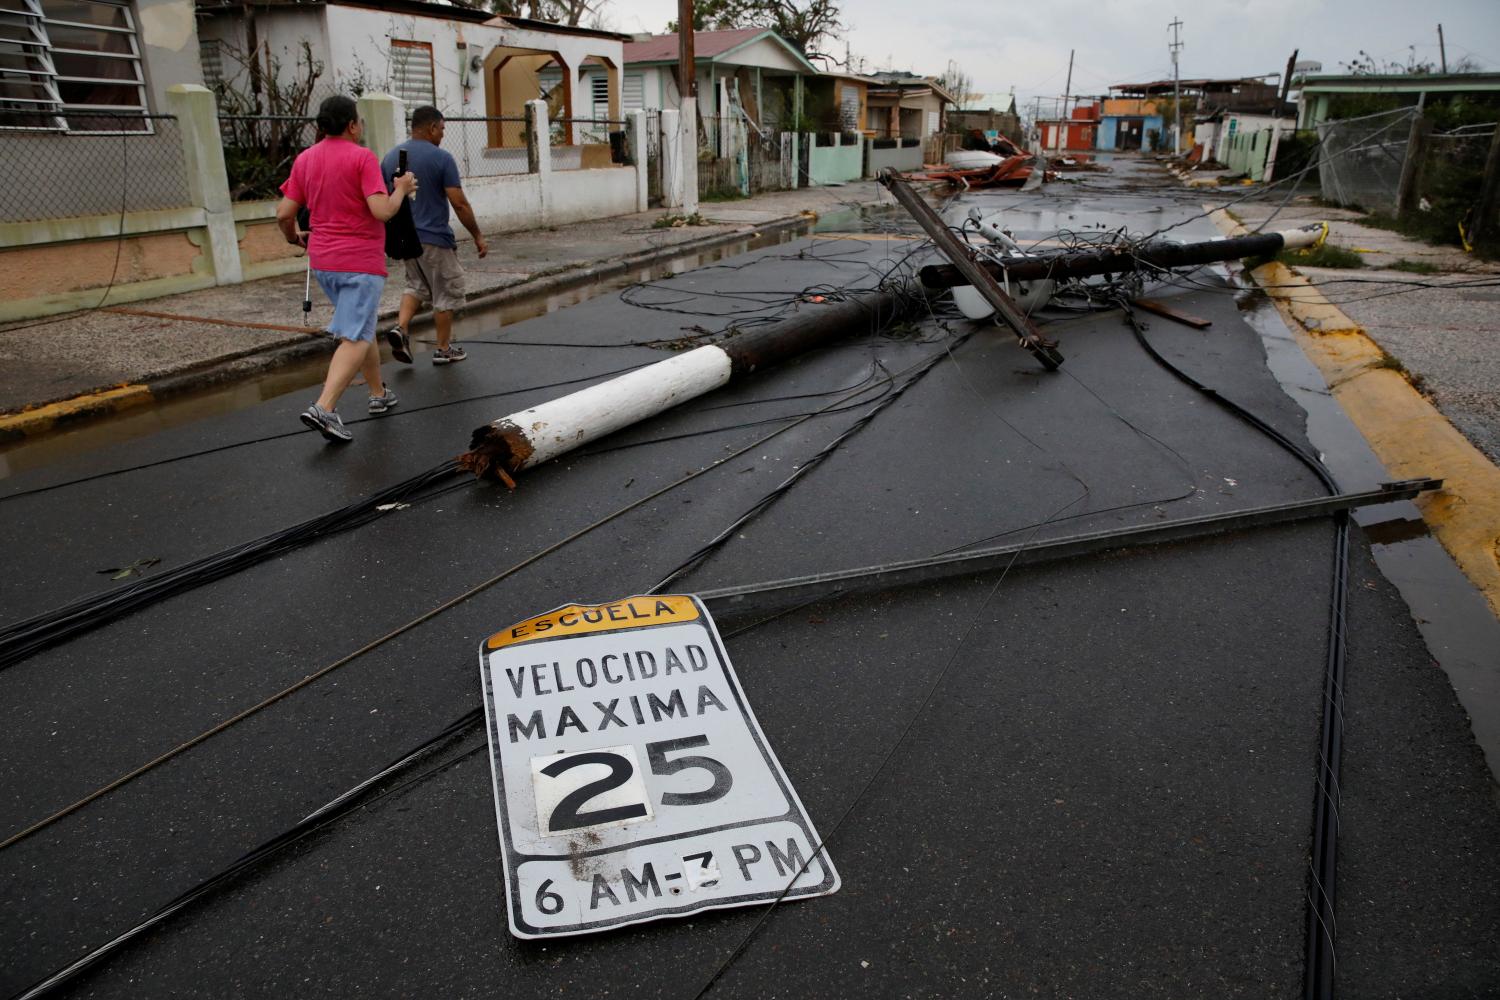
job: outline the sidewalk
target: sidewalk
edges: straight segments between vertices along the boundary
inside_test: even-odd
[[[0,360],[8,373],[0,388],[0,441],[47,430],[55,424],[108,413],[251,375],[329,349],[319,332],[333,311],[315,284],[312,290],[313,311],[303,323],[304,274],[300,273],[17,324],[0,330]],[[468,309],[474,310],[613,275],[658,260],[744,238],[760,232],[807,223],[807,212],[824,215],[879,202],[883,193],[874,181],[769,193],[743,200],[700,204],[700,213],[713,224],[699,227],[653,228],[666,209],[552,228],[491,235],[489,256],[480,261],[465,238],[458,246],[467,271]],[[382,300],[382,323],[395,316],[402,289],[399,270],[393,269]]]
[[[1251,276],[1275,303],[1300,346],[1321,373],[1328,388],[1393,478],[1433,475],[1445,479],[1444,489],[1414,501],[1433,535],[1500,617],[1500,365],[1495,348],[1500,338],[1494,306],[1500,291],[1492,282],[1500,270],[1495,264],[1358,224],[1356,214],[1296,202],[1276,215],[1268,228],[1291,228],[1329,216],[1331,244],[1365,251],[1381,269],[1290,268],[1276,260],[1256,268]],[[1213,213],[1225,235],[1237,235],[1272,218],[1274,206],[1242,203],[1233,208],[1239,222],[1224,212]],[[1388,269],[1397,260],[1424,260],[1452,271],[1428,275]],[[1463,281],[1490,283],[1484,288],[1447,287]]]

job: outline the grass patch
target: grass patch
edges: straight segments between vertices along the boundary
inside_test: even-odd
[[[652,228],[656,229],[677,228],[688,226],[708,226],[712,224],[699,213],[694,213],[689,216],[677,214],[667,214],[660,217],[652,223]]]
[[[699,202],[710,203],[730,202],[742,200],[749,200],[750,196],[737,191],[715,191],[700,195]]]
[[[1440,273],[1442,269],[1429,262],[1412,260],[1403,258],[1389,265],[1389,269],[1404,272],[1427,275]]]
[[[1360,254],[1326,242],[1320,246],[1304,250],[1285,250],[1276,255],[1277,260],[1290,266],[1304,266],[1321,268],[1356,269],[1366,267],[1365,262]]]

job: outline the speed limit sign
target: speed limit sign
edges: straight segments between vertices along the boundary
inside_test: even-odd
[[[753,715],[706,609],[691,595],[635,597],[596,606],[566,605],[489,636],[480,655],[510,929],[523,939],[571,935],[711,909],[833,893],[840,882],[815,830]]]

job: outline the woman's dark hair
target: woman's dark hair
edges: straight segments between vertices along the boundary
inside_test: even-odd
[[[345,133],[350,125],[358,119],[358,109],[356,103],[352,98],[342,95],[335,95],[325,99],[320,105],[316,119],[318,128],[327,136],[339,136]]]

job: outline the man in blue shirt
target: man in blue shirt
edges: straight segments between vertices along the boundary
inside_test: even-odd
[[[423,252],[419,258],[405,261],[406,284],[399,309],[398,325],[385,333],[396,360],[411,364],[409,324],[422,302],[431,302],[437,343],[432,359],[434,366],[465,360],[465,351],[451,341],[453,311],[465,303],[464,273],[456,252],[456,241],[449,222],[449,207],[472,236],[478,256],[486,257],[488,247],[461,184],[457,165],[451,154],[439,148],[445,129],[445,118],[435,106],[420,106],[412,113],[410,139],[389,152],[382,161],[382,170],[389,185],[398,169],[400,151],[407,151],[407,169],[416,176],[421,194],[410,199],[412,215]]]

